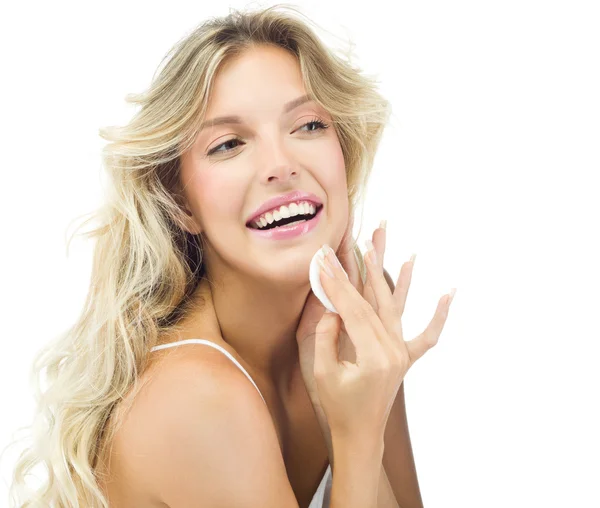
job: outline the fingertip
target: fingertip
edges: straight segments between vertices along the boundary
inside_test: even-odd
[[[456,288],[452,288],[449,294],[449,297],[448,304],[452,303],[453,300],[456,292]]]
[[[322,259],[318,259],[318,264],[319,262],[320,269],[319,273],[321,281],[334,278],[334,275],[331,270],[325,263]]]

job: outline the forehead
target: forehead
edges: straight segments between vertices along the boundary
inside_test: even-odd
[[[252,110],[268,110],[273,109],[279,111],[285,103],[306,94],[299,65],[295,57],[282,48],[268,47],[258,47],[247,50],[243,53],[225,62],[219,70],[216,75],[207,105],[207,118],[216,113],[223,114],[240,112],[245,109]]]

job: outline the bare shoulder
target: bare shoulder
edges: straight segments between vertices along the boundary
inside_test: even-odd
[[[153,491],[147,494],[173,508],[188,506],[298,507],[287,475],[276,432],[268,410],[256,388],[233,362],[221,352],[211,347],[185,347],[185,353],[166,357],[150,370],[141,389],[137,392],[115,440],[120,458],[130,475],[135,475],[135,483]]]

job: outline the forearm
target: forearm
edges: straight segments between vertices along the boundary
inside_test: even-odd
[[[382,508],[380,502],[381,476],[383,453],[383,439],[347,439],[338,437],[333,439],[335,452],[335,468],[331,460],[332,472],[332,484],[330,502],[331,508]],[[396,506],[387,504],[384,508],[397,508]]]
[[[383,462],[393,494],[401,508],[423,508],[423,502],[421,496],[410,438],[406,413],[404,391],[404,383],[403,381],[394,402],[386,426],[384,437],[385,448]]]
[[[380,471],[378,487],[377,504],[377,508],[401,508],[397,502],[384,467],[383,461],[382,460]],[[328,432],[326,436],[327,449],[328,448],[329,462],[333,474],[334,464],[333,448],[331,441],[330,435]]]
[[[377,508],[401,508],[398,503],[395,496],[386,473],[384,466],[382,462],[379,483],[377,502]]]

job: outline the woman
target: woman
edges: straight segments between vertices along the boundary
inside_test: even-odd
[[[142,107],[126,127],[106,129],[100,133],[107,141],[104,161],[112,182],[110,198],[97,215],[101,225],[90,234],[96,238],[92,282],[83,315],[71,330],[44,351],[34,365],[38,372],[47,367],[48,389],[40,396],[34,445],[21,456],[15,472],[14,492],[34,465],[44,463],[50,471],[49,482],[18,506],[81,506],[90,507],[187,506],[198,493],[206,503],[224,489],[265,488],[264,506],[276,506],[281,499],[296,499],[300,506],[327,506],[331,482],[331,436],[309,380],[300,338],[310,335],[311,313],[324,311],[311,292],[307,271],[313,255],[324,243],[333,247],[362,294],[366,268],[352,237],[353,216],[389,114],[389,106],[368,79],[324,47],[304,22],[275,8],[210,20],[179,42],[148,92],[130,100]],[[221,429],[205,427],[212,410],[224,405],[232,408],[231,416],[249,415],[243,426],[237,425],[231,442],[206,465],[201,452],[190,454],[199,439]],[[219,483],[206,468],[234,468],[230,454],[247,445],[265,451],[247,479],[248,463],[235,470],[236,485]],[[398,502],[421,504],[413,463],[407,477],[411,487]],[[303,234],[281,239],[281,233],[296,214],[304,218]],[[383,229],[373,235],[379,261],[383,259]],[[352,358],[352,351],[340,350],[340,358]]]

